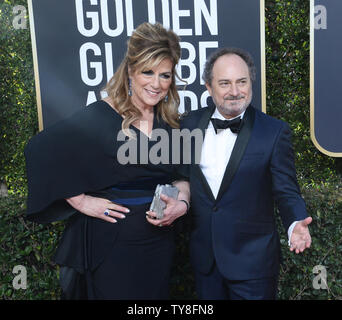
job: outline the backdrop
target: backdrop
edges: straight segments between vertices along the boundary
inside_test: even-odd
[[[311,137],[313,142],[318,149],[325,154],[336,157],[342,157],[342,110],[341,99],[338,95],[342,88],[342,69],[341,58],[342,46],[341,27],[342,1],[338,0],[311,0],[311,86],[310,90],[311,96]]]
[[[173,29],[181,38],[182,58],[177,67],[179,75],[188,82],[185,90],[181,86],[179,92],[181,97],[180,112],[206,107],[208,94],[201,78],[204,63],[208,55],[219,47],[230,46],[241,47],[251,52],[254,58],[258,72],[258,77],[254,87],[253,105],[257,108],[266,110],[263,102],[264,46],[264,1],[236,0],[29,0],[33,51],[35,64],[35,72],[39,121],[40,130],[71,114],[77,110],[102,97],[101,91],[123,58],[126,48],[127,39],[138,25],[145,21],[162,23],[165,27]]]

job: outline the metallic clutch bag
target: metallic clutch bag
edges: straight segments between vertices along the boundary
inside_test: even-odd
[[[166,203],[162,200],[160,198],[160,194],[162,193],[167,196],[172,198],[177,199],[179,191],[178,188],[168,184],[164,185],[160,185],[158,184],[155,191],[154,197],[150,206],[150,211],[154,211],[157,215],[157,219],[162,219],[164,214],[163,211],[166,207]]]

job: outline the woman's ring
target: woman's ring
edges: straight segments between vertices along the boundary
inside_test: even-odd
[[[109,215],[109,210],[107,208],[104,212],[104,215],[107,216]]]

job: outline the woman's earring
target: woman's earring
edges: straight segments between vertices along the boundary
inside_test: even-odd
[[[129,77],[128,86],[128,95],[131,96],[132,96],[132,89],[131,80]]]
[[[168,100],[168,95],[166,95],[164,99],[164,102],[167,102]]]

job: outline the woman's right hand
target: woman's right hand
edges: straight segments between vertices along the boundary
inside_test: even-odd
[[[116,223],[118,221],[114,218],[124,219],[125,217],[124,213],[128,213],[129,209],[125,207],[116,204],[106,199],[102,198],[95,197],[83,194],[65,199],[71,206],[80,212],[86,215],[104,220],[112,223]],[[105,214],[106,210],[108,213],[108,215]]]

